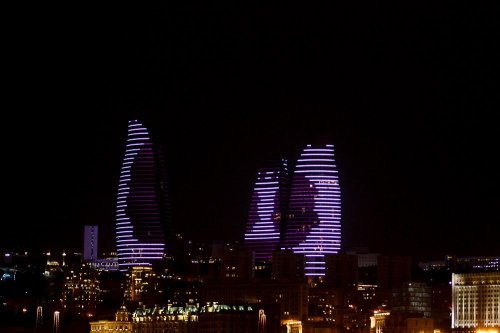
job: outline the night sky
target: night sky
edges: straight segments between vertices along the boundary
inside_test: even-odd
[[[295,158],[306,143],[334,143],[342,193],[343,247],[364,246],[375,252],[413,255],[417,260],[442,259],[445,254],[470,255],[500,255],[500,210],[499,123],[500,31],[498,6],[451,1],[431,4],[421,3],[411,5],[370,3],[308,4],[286,4],[219,2],[198,4],[168,3],[162,6],[122,5],[46,7],[11,12],[5,40],[3,129],[2,226],[0,249],[81,249],[84,224],[97,224],[100,228],[102,249],[113,248],[114,206],[128,119],[139,116],[161,139],[168,167],[174,227],[189,238],[206,241],[219,240],[241,240],[257,168],[273,157]]]

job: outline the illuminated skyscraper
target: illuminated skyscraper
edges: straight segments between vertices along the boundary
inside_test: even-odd
[[[271,259],[273,251],[279,249],[279,245],[283,219],[285,214],[286,203],[288,187],[288,178],[287,161],[283,159],[262,169],[257,173],[257,177],[251,201],[245,235],[245,246],[255,252],[255,261],[267,261]]]
[[[303,253],[305,257],[305,276],[325,276],[325,255],[339,252],[341,244],[341,197],[338,174],[336,168],[333,145],[315,146],[307,145],[297,161],[292,179],[290,196],[287,215],[288,217],[281,249],[291,249],[296,253]]]
[[[165,244],[169,223],[169,204],[166,186],[164,164],[159,147],[154,143],[148,130],[143,124],[136,120],[131,120],[128,124],[128,133],[125,154],[122,165],[118,188],[116,215],[116,237],[118,257],[120,270],[124,271],[133,266],[151,266],[153,262],[162,259],[165,251]]]

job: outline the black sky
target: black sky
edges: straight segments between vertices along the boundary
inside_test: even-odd
[[[3,181],[5,194],[0,248],[72,248],[81,246],[83,224],[98,224],[107,246],[112,246],[114,202],[128,119],[136,116],[146,119],[160,137],[167,156],[175,228],[196,240],[241,239],[256,170],[270,157],[295,157],[306,143],[329,141],[335,144],[342,191],[344,246],[366,246],[377,252],[408,254],[425,259],[440,259],[446,254],[471,255],[499,255],[500,245],[498,135],[500,34],[498,6],[451,1],[437,4],[271,4],[224,2],[193,4],[168,2],[162,5],[109,5],[30,8],[11,12],[12,25],[6,34],[4,129]]]

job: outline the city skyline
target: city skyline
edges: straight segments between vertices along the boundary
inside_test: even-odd
[[[445,254],[468,255],[498,255],[497,236],[500,232],[498,143],[497,114],[500,107],[498,89],[498,35],[496,11],[473,4],[396,5],[370,3],[360,7],[350,3],[309,6],[271,6],[264,11],[256,4],[240,7],[235,3],[206,4],[203,8],[177,3],[160,5],[112,6],[73,8],[71,16],[57,15],[46,8],[32,16],[7,39],[7,94],[15,108],[4,117],[4,189],[7,194],[0,248],[52,250],[82,246],[83,225],[99,225],[100,249],[113,248],[114,211],[127,121],[136,117],[147,119],[161,138],[171,185],[172,219],[175,229],[197,240],[243,240],[255,174],[268,158],[279,156],[293,160],[303,145],[329,142],[335,145],[342,186],[343,248],[365,246],[375,253],[406,254],[427,259],[441,259]]]
[[[255,259],[259,263],[272,261],[273,252],[280,250],[291,250],[295,253],[303,255],[305,259],[305,271],[307,276],[323,276],[325,272],[325,255],[338,253],[341,249],[341,195],[338,172],[335,160],[334,145],[328,144],[308,144],[303,148],[298,158],[292,161],[292,178],[288,177],[288,164],[287,159],[281,159],[267,165],[259,170],[255,183],[248,215],[244,240],[244,246],[254,251]]]
[[[331,133],[331,138],[336,136],[341,140],[329,140],[337,143],[339,177],[347,178],[344,182],[343,248],[358,247],[368,247],[371,251],[391,254],[400,253],[428,259],[439,259],[446,254],[495,255],[494,232],[485,234],[481,239],[468,238],[467,234],[455,233],[453,238],[447,235],[454,224],[452,220],[435,220],[423,221],[420,227],[410,223],[398,225],[402,213],[411,222],[423,215],[418,210],[410,212],[403,211],[425,200],[441,200],[435,194],[447,190],[443,185],[455,185],[449,175],[442,179],[442,183],[429,198],[421,197],[428,189],[421,181],[426,177],[437,180],[437,176],[424,168],[420,175],[415,174],[413,179],[405,172],[385,163],[378,165],[370,160],[375,158],[378,163],[383,160],[379,153],[392,162],[389,152],[396,147],[370,143],[364,137],[362,142],[353,143],[337,133]],[[286,155],[292,160],[298,156],[301,138],[290,140],[284,137],[271,146],[268,133],[259,147],[247,141],[249,157],[242,152],[235,155],[239,162],[235,168],[235,158],[231,163],[225,163],[222,158],[234,148],[232,144],[217,152],[210,150],[199,151],[197,155],[181,154],[184,149],[165,139],[174,134],[159,130],[166,153],[166,166],[172,191],[172,209],[174,229],[193,239],[210,242],[214,240],[243,241],[244,231],[255,173],[259,166],[271,156]],[[110,128],[101,128],[103,137],[108,139],[104,145],[100,139],[84,149],[92,151],[90,164],[78,167],[89,172],[81,183],[79,197],[62,196],[58,199],[79,208],[81,216],[70,209],[71,205],[56,206],[51,214],[66,214],[64,219],[46,223],[64,229],[65,239],[56,234],[44,233],[37,229],[38,234],[29,234],[19,242],[12,242],[5,248],[39,245],[42,250],[51,250],[82,246],[83,224],[98,224],[102,241],[99,247],[104,251],[114,249],[114,240],[106,241],[106,237],[114,237],[114,212],[123,144],[126,136],[124,129],[129,118],[124,116],[115,124],[109,119]],[[444,214],[459,215],[447,210],[455,199],[462,196],[458,193],[447,192],[452,197],[443,199],[443,207],[433,207],[439,218]],[[208,137],[204,140],[209,146],[222,148],[220,138]],[[401,154],[399,164],[410,168],[403,162],[413,162],[413,155]],[[487,226],[493,230],[499,227],[481,220],[476,222],[476,230]],[[423,237],[432,240],[425,249],[417,247]],[[477,191],[480,196],[493,195],[488,189],[479,187]],[[481,174],[475,174],[479,183],[461,184],[470,188],[476,185],[481,186]],[[65,157],[79,159],[80,151],[69,152]],[[482,197],[471,197],[469,203],[477,206]],[[393,203],[395,199],[399,200],[391,210],[378,211]],[[450,164],[446,161],[437,159],[441,170]],[[470,216],[467,207],[461,206],[465,215],[459,219]],[[18,230],[15,225],[6,230],[12,230],[11,239]],[[450,171],[461,177],[462,168]],[[212,166],[206,170],[199,166],[202,162]],[[371,178],[374,172],[378,172],[379,179]],[[210,195],[216,187],[219,196]],[[195,210],[189,209],[192,205],[204,208]],[[357,149],[346,151],[346,144]],[[56,180],[56,186],[68,186]],[[102,163],[105,155],[110,164]],[[80,224],[68,222],[71,217]],[[155,132],[163,126],[156,124]],[[83,208],[93,204],[91,210]],[[6,237],[2,244],[10,242]],[[158,115],[150,114],[152,120]],[[381,243],[380,239],[392,241]],[[43,233],[46,240],[39,237]]]

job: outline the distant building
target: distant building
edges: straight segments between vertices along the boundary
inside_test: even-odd
[[[90,333],[128,332],[137,333],[232,333],[256,333],[271,332],[265,330],[267,318],[263,310],[253,305],[247,304],[219,304],[215,302],[210,302],[205,305],[188,304],[184,306],[171,305],[139,308],[132,313],[128,312],[124,305],[116,314],[115,320],[102,320],[90,322]]]
[[[377,272],[377,282],[381,289],[391,290],[411,281],[411,258],[408,256],[390,256],[382,255],[378,257]]]
[[[138,266],[130,268],[126,273],[124,293],[124,298],[128,303],[137,304],[140,302],[147,306],[163,303],[163,291],[160,283],[160,279],[151,267]]]
[[[170,216],[169,201],[167,193],[166,174],[164,167],[163,155],[159,146],[153,139],[149,131],[143,124],[136,120],[131,120],[128,124],[128,132],[125,151],[119,179],[116,212],[116,242],[120,271],[126,271],[129,267],[150,266],[163,259],[166,251],[166,239],[170,232]]]
[[[253,251],[245,247],[240,246],[238,243],[233,244],[229,243],[214,243],[212,247],[212,253],[211,257],[208,261],[208,273],[207,278],[216,279],[247,280],[254,278],[254,270],[255,260]],[[192,264],[196,263],[196,260],[192,260]]]
[[[272,280],[268,281],[260,280],[254,280],[250,281],[228,281],[223,283],[217,282],[208,282],[203,284],[198,287],[198,293],[200,302],[216,301],[220,303],[230,304],[237,303],[243,303],[278,306],[277,314],[280,320],[296,320],[301,321],[307,318],[308,310],[308,287],[306,283],[292,282],[280,282]]]
[[[371,323],[369,332],[372,333],[437,333],[434,327],[434,322],[432,318],[418,316],[413,316],[408,313],[395,312],[380,310],[375,310],[373,314],[370,318]]]
[[[186,278],[190,280],[206,280],[211,279],[211,280],[223,278],[221,276],[221,260],[216,260],[211,258],[207,259],[203,259],[199,258],[200,259],[192,259],[191,262],[189,275],[186,275]]]
[[[488,256],[466,257],[459,257],[447,255],[444,260],[424,262],[420,262],[419,266],[423,271],[428,272],[446,270],[450,272],[457,273],[486,272],[491,272],[500,271],[500,256]]]
[[[385,310],[374,310],[373,314],[374,315],[370,317],[370,333],[384,333],[388,318],[390,316],[390,312]]]
[[[358,260],[358,267],[370,267],[377,266],[378,264],[378,257],[381,255],[378,253],[359,253],[357,254]]]
[[[325,255],[339,252],[341,245],[341,194],[338,173],[335,161],[333,145],[306,145],[296,163],[292,179],[287,216],[287,221],[281,249],[291,249],[296,253],[305,254],[305,275],[311,277],[325,276]]]
[[[326,268],[326,272],[324,280],[325,284],[331,287],[346,289],[355,289],[358,282],[358,259],[356,255],[346,254],[330,254],[325,256]]]
[[[274,251],[272,258],[272,273],[271,275],[272,279],[279,281],[284,281],[305,282],[305,277],[304,272],[305,258],[303,254],[295,253],[291,250],[283,250],[281,251]]]
[[[243,248],[239,247],[229,247],[223,250],[220,260],[221,260],[221,278],[226,279],[233,279],[246,280],[250,279],[254,277],[254,252],[248,249]]]
[[[65,312],[74,315],[87,317],[91,317],[96,314],[97,307],[101,300],[101,293],[97,271],[91,268],[91,266],[87,263],[73,269],[66,274],[62,293],[63,307]]]
[[[197,333],[258,333],[259,325],[259,317],[257,309],[250,305],[238,304],[233,305],[227,304],[208,303],[207,305],[200,307],[198,315],[198,329]]]
[[[391,301],[391,312],[396,312],[410,315],[419,315],[425,317],[431,317],[432,291],[425,283],[417,282],[409,282],[393,289]]]
[[[96,260],[98,256],[98,225],[84,225],[84,246],[83,260],[89,261]]]
[[[376,253],[369,252],[368,247],[356,247],[345,250],[345,254],[354,255],[357,257],[358,277],[358,282],[362,284],[367,284],[371,285],[373,284],[377,284],[377,270],[378,262],[380,254]]]
[[[132,320],[132,316],[125,306],[122,306],[116,313],[114,321],[110,320],[102,320],[90,322],[90,333],[97,333],[120,332],[131,332],[135,325]]]
[[[471,257],[464,257],[446,256],[446,264],[450,271],[457,273],[480,272],[494,272],[492,271],[500,272],[500,256],[493,256]]]
[[[281,233],[286,212],[286,207],[288,196],[288,178],[287,161],[283,159],[272,163],[258,171],[252,196],[249,211],[244,240],[244,246],[255,252],[255,259],[257,263],[271,260],[272,253],[279,248]]]
[[[109,257],[110,258],[105,258],[94,260],[90,263],[91,267],[99,271],[118,271],[119,269],[118,259],[117,258]]]
[[[454,332],[475,332],[481,330],[489,332],[500,332],[500,272],[485,272],[481,273],[474,273],[452,274],[452,328]]]

